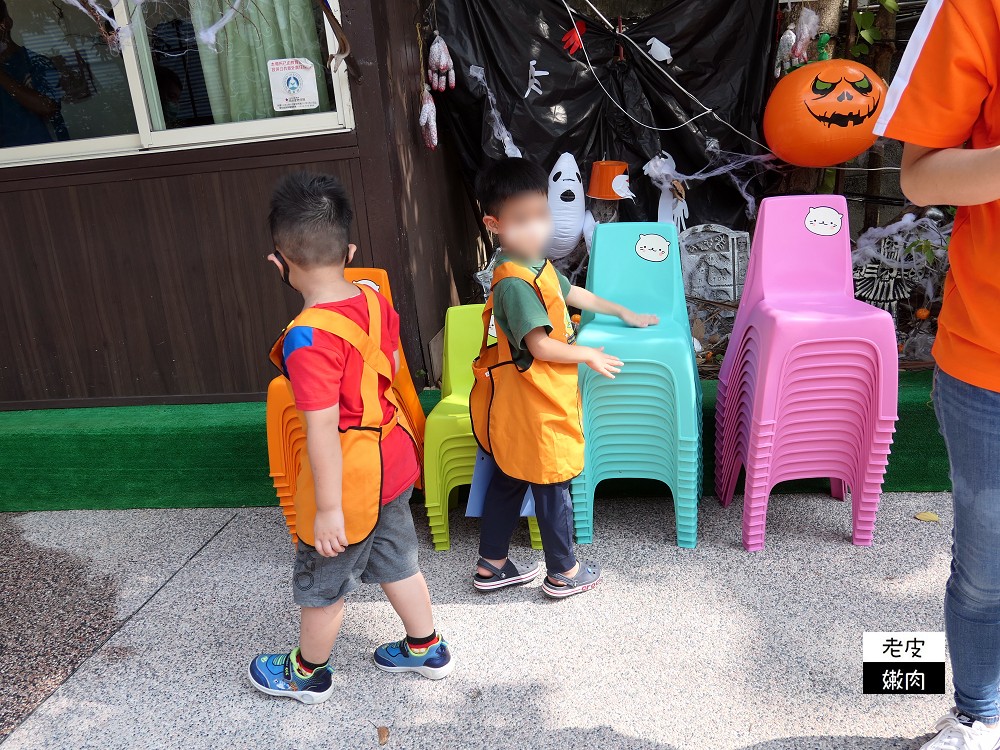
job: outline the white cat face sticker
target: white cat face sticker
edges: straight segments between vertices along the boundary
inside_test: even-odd
[[[662,262],[668,257],[670,248],[670,242],[661,235],[653,234],[640,235],[635,246],[635,251],[639,257],[646,261],[655,262]]]
[[[819,236],[833,236],[839,233],[842,227],[843,215],[831,207],[822,206],[820,207],[811,207],[805,219],[805,227],[812,233]]]

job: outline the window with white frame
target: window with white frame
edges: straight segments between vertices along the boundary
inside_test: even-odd
[[[349,130],[354,126],[345,67],[334,73],[325,62],[339,47],[319,2],[307,0],[94,0],[94,14],[82,11],[92,0],[0,0],[0,167],[132,153],[144,150],[188,148],[215,144]],[[322,0],[333,14],[340,16],[337,0]],[[116,26],[120,49],[107,41]]]

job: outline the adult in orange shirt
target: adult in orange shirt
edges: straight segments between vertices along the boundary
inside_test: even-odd
[[[945,591],[945,623],[953,669],[955,708],[937,723],[937,734],[921,750],[994,750],[1000,746],[1000,473],[1000,147],[1000,0],[930,0],[909,44],[875,130],[879,133],[905,142],[900,185],[909,199],[919,205],[951,204],[959,206],[949,251],[951,266],[946,282],[934,354],[936,361],[934,403],[952,466],[954,515],[952,571]]]

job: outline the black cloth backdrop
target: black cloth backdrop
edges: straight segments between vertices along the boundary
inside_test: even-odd
[[[490,160],[504,157],[503,147],[493,136],[486,95],[469,76],[470,65],[482,66],[503,120],[524,156],[550,170],[561,152],[573,152],[587,184],[593,160],[614,159],[627,162],[636,202],[625,200],[619,206],[621,220],[655,220],[659,192],[642,172],[642,166],[662,148],[672,154],[681,173],[692,174],[707,164],[706,140],[716,138],[724,151],[757,154],[761,149],[707,114],[677,130],[657,132],[634,123],[609,101],[587,66],[582,49],[570,56],[561,39],[572,24],[560,0],[438,0],[427,21],[436,21],[455,62],[457,88],[434,94],[442,126],[454,136],[444,146],[456,145],[468,180]],[[678,82],[735,127],[761,141],[759,122],[769,85],[775,18],[775,3],[758,0],[665,0],[663,9],[625,30],[628,36],[642,46],[653,36],[671,47],[673,63],[661,63]],[[601,82],[635,119],[661,128],[679,125],[703,110],[675,86],[627,41],[623,39],[624,61],[615,61],[616,35],[586,13],[575,16],[587,24],[583,40]],[[690,225],[711,222],[737,228],[746,227],[745,202],[727,176],[694,184],[689,193]],[[539,78],[544,93],[525,96],[531,59],[549,75]],[[761,186],[751,182],[751,193]]]

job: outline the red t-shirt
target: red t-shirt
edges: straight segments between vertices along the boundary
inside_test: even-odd
[[[340,429],[359,426],[362,418],[361,380],[364,363],[360,352],[340,338],[322,330],[298,325],[288,332],[283,343],[283,357],[297,407],[300,411],[317,411],[340,404]],[[383,465],[382,502],[387,504],[416,482],[420,474],[413,439],[401,428],[395,428],[385,437],[382,444]],[[399,347],[399,316],[382,294],[377,294],[382,317],[381,347],[395,368],[394,356]],[[354,297],[343,301],[321,304],[316,307],[337,312],[356,322],[365,330],[369,330],[369,317],[365,296],[360,292]],[[379,389],[384,415],[383,425],[391,419],[396,410],[383,394],[391,384],[380,376]]]

